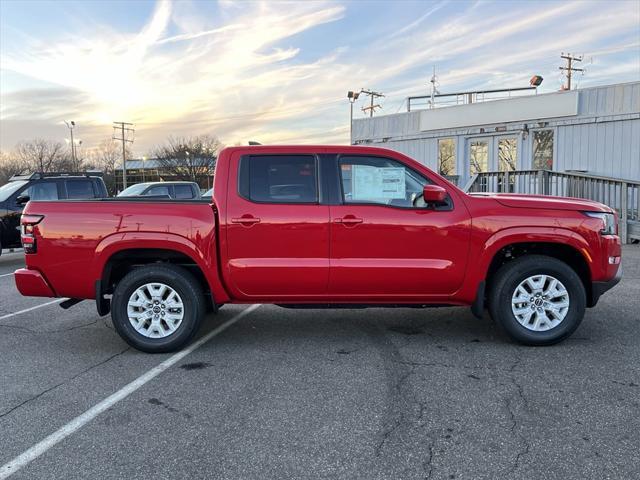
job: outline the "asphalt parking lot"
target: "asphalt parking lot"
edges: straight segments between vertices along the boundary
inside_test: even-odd
[[[277,479],[290,478],[393,479],[598,478],[627,479],[640,477],[640,246],[628,246],[623,253],[624,276],[621,284],[602,298],[597,308],[589,310],[582,325],[570,340],[554,347],[532,348],[512,344],[488,319],[476,320],[466,308],[431,309],[290,310],[264,305],[227,325],[247,306],[227,306],[207,320],[202,336],[222,325],[229,327],[172,365],[59,441],[54,442],[10,478],[148,478]],[[130,349],[114,332],[109,317],[99,318],[92,303],[85,302],[65,311],[49,299],[22,298],[15,289],[11,272],[22,264],[21,253],[0,256],[0,471],[39,442],[172,356],[143,354]]]

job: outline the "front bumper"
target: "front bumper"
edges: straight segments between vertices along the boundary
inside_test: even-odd
[[[622,277],[622,265],[620,265],[615,275],[612,279],[607,281],[601,282],[596,281],[592,282],[591,294],[591,298],[588,307],[594,307],[597,303],[601,295],[609,290],[619,283]]]
[[[23,296],[48,297],[56,297],[55,293],[41,274],[41,273],[36,270],[22,268],[15,271],[14,276],[17,288]]]

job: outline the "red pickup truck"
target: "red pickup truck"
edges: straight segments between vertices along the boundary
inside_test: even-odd
[[[117,331],[132,346],[151,353],[176,350],[194,338],[205,312],[229,303],[269,303],[290,307],[335,307],[468,305],[479,318],[486,308],[512,338],[529,345],[547,345],[566,339],[580,324],[586,307],[595,306],[601,294],[619,282],[621,251],[615,212],[605,205],[580,199],[508,194],[469,195],[421,164],[400,153],[380,148],[349,146],[249,146],[223,149],[217,162],[212,201],[113,199],[81,201],[29,201],[22,217],[22,241],[26,254],[26,268],[15,271],[17,289],[26,296],[67,297],[65,308],[82,299],[95,299],[100,316],[110,312]]]

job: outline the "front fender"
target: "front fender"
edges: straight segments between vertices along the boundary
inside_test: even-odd
[[[475,300],[479,284],[485,280],[491,262],[497,253],[506,246],[521,243],[554,243],[572,247],[581,254],[588,266],[590,271],[594,271],[594,259],[590,253],[589,244],[585,238],[578,233],[570,229],[555,227],[511,227],[496,232],[485,241],[472,247],[472,258],[479,259],[467,278],[465,285],[459,294],[460,299],[470,303]]]

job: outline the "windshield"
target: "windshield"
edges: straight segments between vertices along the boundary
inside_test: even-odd
[[[21,181],[16,181],[10,182],[0,187],[0,201],[5,201],[15,192],[20,188],[28,183],[28,181],[25,180]]]
[[[141,194],[144,189],[149,185],[142,183],[140,184],[132,185],[121,192],[117,195],[118,197],[123,196],[128,196],[137,195]]]
[[[204,197],[212,197],[213,189],[214,188],[210,189],[201,195]]]

